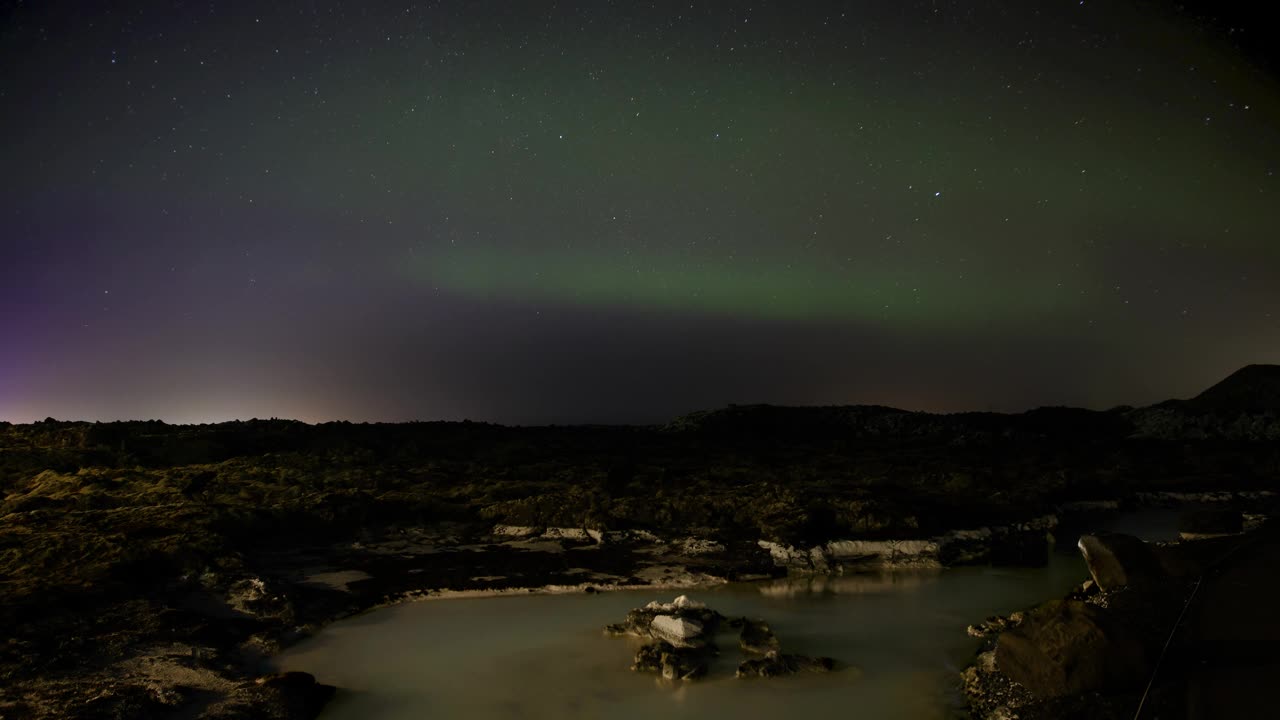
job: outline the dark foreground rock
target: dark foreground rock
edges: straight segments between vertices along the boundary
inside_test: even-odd
[[[1256,684],[1255,667],[1275,665],[1265,650],[1256,651],[1257,639],[1271,636],[1274,598],[1240,593],[1240,588],[1274,586],[1274,574],[1266,561],[1280,555],[1280,530],[1264,528],[1249,534],[1144,547],[1135,538],[1112,536],[1080,543],[1094,551],[1089,567],[1109,590],[1090,580],[1067,595],[1006,619],[990,619],[970,632],[986,638],[973,663],[962,672],[963,688],[975,718],[983,720],[1062,720],[1085,717],[1094,720],[1130,720],[1145,693],[1144,718],[1262,717],[1258,713],[1206,714],[1206,697],[1217,692],[1216,706],[1263,707],[1271,697]],[[1195,684],[1205,677],[1232,679],[1211,689]],[[1250,696],[1248,702],[1235,703],[1244,692]]]
[[[1081,536],[1078,545],[1094,581],[1104,592],[1127,586],[1148,586],[1162,581],[1167,577],[1164,568],[1152,547],[1138,538],[1125,534],[1107,533]]]
[[[1022,622],[1000,634],[996,646],[995,661],[1004,673],[1039,697],[1051,698],[1075,693],[1132,687],[1144,681],[1150,672],[1150,663],[1140,638],[1103,607],[1073,600],[1062,600],[1048,603],[1026,614]]]

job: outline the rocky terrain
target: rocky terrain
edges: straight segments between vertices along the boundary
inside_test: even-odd
[[[311,717],[331,691],[307,676],[262,677],[263,658],[335,618],[422,594],[522,591],[531,588],[588,591],[627,586],[684,587],[794,573],[847,573],[870,567],[1043,562],[1046,538],[1060,507],[1083,503],[1124,505],[1209,492],[1233,501],[1264,505],[1280,474],[1275,368],[1254,365],[1193,400],[1102,412],[1050,407],[1019,414],[930,415],[879,407],[792,408],[743,406],[687,416],[662,427],[504,427],[477,423],[305,424],[277,419],[184,427],[155,422],[110,423],[48,422],[0,426],[0,718]]]
[[[632,670],[659,674],[667,681],[692,681],[706,677],[711,660],[721,653],[717,643],[719,631],[727,628],[737,634],[737,643],[746,657],[738,666],[736,678],[777,677],[802,673],[834,671],[837,664],[834,659],[781,653],[781,642],[765,620],[741,617],[730,620],[702,603],[683,595],[668,603],[653,601],[641,608],[633,609],[622,622],[605,627],[606,634],[617,636],[627,635],[648,641],[637,652]]]

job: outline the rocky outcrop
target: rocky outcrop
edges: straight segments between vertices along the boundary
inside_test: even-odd
[[[605,633],[613,635],[629,635],[642,638],[650,638],[679,647],[702,647],[708,644],[723,617],[717,612],[708,608],[702,603],[681,595],[671,603],[651,602],[643,607],[630,610],[623,622],[606,626]]]
[[[707,674],[710,660],[720,652],[714,642],[715,631],[724,617],[699,602],[682,595],[669,603],[652,602],[629,612],[624,622],[607,626],[604,632],[611,635],[629,635],[654,639],[637,652],[632,667],[633,671],[657,673],[667,680],[695,680]],[[736,672],[737,677],[774,677],[812,672],[830,672],[836,668],[836,661],[830,658],[780,653],[781,643],[766,621],[761,619],[737,618],[727,623],[728,627],[739,630],[739,646],[748,657],[741,663]]]
[[[831,565],[824,549],[820,547],[815,547],[807,549],[797,548],[791,545],[765,540],[759,540],[757,544],[761,548],[769,552],[775,565],[790,572],[804,572],[827,573],[831,571]]]
[[[650,622],[650,632],[654,636],[679,647],[696,647],[706,644],[706,630],[700,621],[673,615],[655,615]]]
[[[776,566],[798,573],[836,573],[891,569],[936,569],[946,566],[994,562],[1013,565],[1042,565],[1046,562],[1051,537],[1049,533],[1057,524],[1057,516],[1045,515],[1012,525],[952,531],[934,538],[889,540],[836,540],[806,548],[760,539],[757,544],[769,552]]]
[[[972,717],[983,720],[1016,720],[1019,716],[1012,708],[1021,708],[1032,704],[1036,701],[1024,687],[1012,681],[996,667],[996,650],[990,649],[978,654],[974,660],[961,674],[962,689],[972,712]]]
[[[747,653],[764,655],[773,652],[777,652],[780,648],[780,642],[766,621],[758,619],[741,618],[731,622],[731,626],[740,626],[739,643],[742,650]]]
[[[633,671],[656,673],[668,680],[696,680],[706,675],[709,661],[714,652],[705,646],[700,648],[680,647],[664,641],[645,644],[637,653],[631,668]]]
[[[836,661],[828,657],[813,657],[790,654],[781,654],[772,650],[763,657],[745,660],[739,666],[736,672],[736,677],[741,678],[761,677],[766,678],[778,677],[802,673],[831,672],[836,668]]]
[[[879,568],[938,567],[942,564],[939,559],[941,545],[936,539],[920,540],[892,540],[884,541],[846,540],[834,541],[823,546],[822,550],[829,563],[841,569]]]
[[[634,671],[656,673],[669,680],[695,680],[705,675],[709,661],[718,651],[713,641],[714,634],[723,616],[684,594],[667,603],[653,601],[640,608],[632,609],[622,623],[606,626],[605,633],[613,635],[630,635],[654,640],[641,648],[637,653],[632,667]]]
[[[584,528],[562,527],[549,527],[540,535],[543,539],[564,541],[582,543],[587,543],[598,542],[602,537],[598,531],[592,531]]]
[[[541,534],[543,529],[538,527],[513,525],[498,524],[493,527],[492,532],[495,536],[514,538],[528,538],[537,536]]]
[[[1141,684],[1149,674],[1150,668],[1142,641],[1102,607],[1078,601],[1063,600],[1051,602],[1028,613],[1022,622],[1001,634],[996,645],[995,663],[1007,676],[1039,697],[1048,698],[1083,692],[1132,687]]]
[[[1102,591],[1108,591],[1127,586],[1149,585],[1164,580],[1166,574],[1156,554],[1148,544],[1133,536],[1113,533],[1095,534],[1080,537],[1078,545],[1094,581]]]

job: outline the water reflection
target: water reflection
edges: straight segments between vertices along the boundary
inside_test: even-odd
[[[788,598],[800,595],[860,595],[910,591],[938,581],[943,571],[937,569],[913,569],[898,571],[835,576],[788,577],[762,583],[757,586],[760,594],[774,598]]]

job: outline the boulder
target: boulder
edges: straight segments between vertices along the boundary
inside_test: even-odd
[[[691,680],[700,678],[706,674],[711,652],[707,649],[699,649],[684,647],[677,647],[665,641],[659,641],[642,646],[637,653],[631,669],[638,672],[650,672],[658,674],[668,680]]]
[[[706,611],[707,607],[705,603],[700,602],[690,598],[686,595],[682,595],[675,598],[673,601],[666,603],[655,601],[651,601],[645,605],[642,609],[646,611],[651,611],[661,613],[687,613],[697,611]]]
[[[655,615],[650,624],[653,636],[679,646],[687,646],[696,645],[704,642],[705,627],[695,620],[671,615]]]
[[[1148,677],[1150,669],[1142,643],[1134,632],[1113,618],[1104,608],[1079,601],[1060,600],[1045,604],[1026,614],[1021,624],[1000,634],[996,646],[996,665],[1010,678],[1040,698],[1051,698],[1081,692],[1138,688]]]
[[[642,607],[629,611],[623,622],[606,626],[605,633],[611,635],[629,635],[668,641],[678,645],[699,644],[715,631],[723,617],[702,603],[683,595],[668,603],[652,601]]]
[[[1087,564],[1093,580],[1101,591],[1111,591],[1119,587],[1147,585],[1163,579],[1165,574],[1157,555],[1148,544],[1135,537],[1121,534],[1105,533],[1094,535],[1085,535],[1080,538],[1078,546]]]
[[[765,655],[772,652],[776,653],[780,648],[780,642],[766,621],[741,618],[740,647],[744,652]]]
[[[763,657],[744,661],[739,666],[736,673],[737,678],[762,677],[776,677],[801,673],[822,672],[829,672],[835,669],[835,660],[828,657],[812,657],[800,655],[793,655],[770,652]]]
[[[674,608],[682,610],[703,610],[707,608],[706,604],[692,599],[686,595],[682,595],[675,598],[671,604]]]
[[[653,639],[636,653],[632,670],[657,673],[669,680],[689,680],[701,677],[707,673],[710,660],[719,653],[714,641],[715,632],[725,618],[717,612],[684,595],[669,603],[653,602],[629,612],[624,622],[606,627],[606,634],[627,635]],[[767,623],[761,619],[735,618],[728,625],[740,632],[740,644],[743,652],[759,656],[741,664],[737,672],[738,677],[770,677],[808,672],[825,672],[834,669],[835,661],[830,658],[779,654],[780,642]]]

